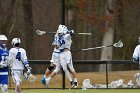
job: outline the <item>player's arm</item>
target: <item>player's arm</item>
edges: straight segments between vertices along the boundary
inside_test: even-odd
[[[74,30],[69,30],[66,32],[72,36],[74,35]]]
[[[7,54],[5,53],[6,54],[1,56],[0,68],[3,68],[8,66],[8,52]]]
[[[21,60],[22,60],[23,63],[27,70],[27,75],[30,74],[31,74],[31,68],[28,61],[26,54],[26,51],[24,51],[23,55]]]

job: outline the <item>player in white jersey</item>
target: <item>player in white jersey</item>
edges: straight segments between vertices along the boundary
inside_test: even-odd
[[[54,70],[51,75],[52,75],[53,78],[59,71],[60,70],[60,62],[59,61],[60,61],[60,57],[59,56],[60,56],[60,51],[59,51],[59,42],[58,42],[58,38],[59,38],[57,33],[55,34],[54,39],[52,44],[54,46],[54,49],[52,54],[52,59],[50,60],[51,63],[50,66],[47,68],[47,70],[46,70],[45,74],[41,80],[41,81],[43,85],[47,85],[49,82],[46,82],[47,79],[52,79],[48,76],[49,74],[54,69]],[[55,68],[55,69],[54,68]],[[48,78],[49,77],[49,78]],[[47,84],[46,83],[47,83]]]
[[[72,30],[68,30],[66,26],[65,25],[61,25],[61,29],[57,32],[59,36],[60,48],[59,46],[60,52],[60,63],[66,75],[71,83],[71,87],[76,87],[78,86],[76,72],[73,66],[72,57],[72,55],[70,51],[72,40],[71,41],[72,36],[74,33],[74,31]],[[73,76],[73,80],[71,77],[70,72],[69,72],[67,67],[69,67],[70,70]]]
[[[133,60],[134,62],[138,62],[139,64],[139,69],[140,67],[140,36],[138,40],[139,44],[135,47],[133,54]]]
[[[9,53],[7,47],[6,48],[7,37],[4,35],[0,35],[0,86],[2,93],[8,93],[8,57]]]
[[[139,44],[135,47],[133,54],[133,61],[139,64],[139,70],[140,68],[140,36],[138,40]],[[136,84],[139,88],[140,86],[140,79],[139,81],[140,77],[140,73],[137,73],[135,74]]]
[[[22,84],[22,78],[24,67],[24,65],[27,69],[27,75],[30,75],[31,73],[31,67],[29,65],[27,58],[25,49],[21,48],[20,49],[21,40],[18,38],[13,38],[12,41],[13,49],[12,47],[9,51],[9,62],[11,67],[11,71],[13,80],[16,85],[15,86],[15,93],[22,93],[21,82]]]

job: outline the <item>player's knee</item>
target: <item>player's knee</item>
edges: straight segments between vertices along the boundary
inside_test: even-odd
[[[16,87],[20,85],[20,82],[18,80],[16,83]]]
[[[69,67],[70,71],[73,72],[76,70],[72,67]]]
[[[63,70],[64,72],[68,70],[67,67],[63,67]]]
[[[57,68],[53,71],[56,73],[58,73],[60,70],[60,68]]]
[[[48,67],[49,71],[52,71],[54,68],[54,66],[50,66]]]
[[[1,86],[2,93],[8,93],[8,86],[9,85],[5,84]]]

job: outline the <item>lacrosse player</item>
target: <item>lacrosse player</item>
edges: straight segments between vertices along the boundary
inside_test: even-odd
[[[57,34],[58,32],[60,47],[59,46],[60,54],[60,63],[66,75],[71,83],[71,87],[75,87],[76,88],[78,86],[76,72],[73,66],[72,57],[70,50],[72,41],[71,39],[73,34],[74,34],[74,31],[72,30],[68,30],[66,26],[65,25],[61,25],[61,29],[58,29]],[[73,81],[71,77],[70,72],[69,72],[67,67],[69,67],[70,70],[73,76]]]
[[[136,46],[133,53],[133,61],[139,64],[139,69],[140,67],[140,36],[138,40],[139,45]],[[140,74],[138,74],[136,73],[135,77],[137,86],[139,86],[140,88],[140,79],[139,81],[140,77]]]
[[[138,40],[139,44],[139,45],[136,46],[133,53],[133,61],[137,63],[139,63],[139,69],[140,67],[140,36]]]
[[[44,76],[41,80],[42,84],[44,85],[48,85],[51,78],[52,78],[59,72],[61,67],[60,66],[60,60],[58,59],[60,59],[59,55],[60,57],[59,45],[58,38],[58,34],[56,33],[54,37],[53,43],[51,44],[55,47],[54,48],[52,55],[52,59],[50,60],[51,64],[50,65],[47,69]],[[48,76],[49,74],[53,69],[54,69],[54,70],[51,75],[52,76]]]
[[[7,37],[4,35],[0,35],[0,85],[2,93],[8,93],[8,57],[9,53],[7,47],[6,48]]]
[[[31,67],[30,67],[27,59],[26,52],[23,48],[20,48],[21,42],[20,38],[13,38],[12,41],[13,48],[10,49],[9,54],[9,61],[11,68],[11,72],[13,80],[16,85],[15,86],[15,93],[22,93],[21,82],[22,84],[22,78],[24,67],[24,65],[27,69],[27,75],[29,76],[31,73]],[[27,76],[26,78],[28,78]]]
[[[57,73],[60,71],[61,65],[63,69],[66,74],[66,75],[71,83],[71,86],[76,87],[77,87],[77,82],[76,73],[73,67],[71,56],[71,52],[69,56],[66,51],[66,54],[62,55],[62,56],[66,55],[65,57],[61,59],[62,58],[60,57],[57,58],[61,58],[57,60],[60,60],[56,63],[58,63],[56,66],[56,68],[49,77],[45,79],[45,84],[43,84],[48,86],[49,82],[50,82],[51,78],[53,78],[56,74]],[[66,26],[62,25],[59,25],[57,32],[57,33],[59,40],[56,42],[60,43],[58,44],[57,45],[60,52],[61,50],[60,55],[64,53],[63,52],[68,50],[64,49],[67,47],[61,47],[61,45],[65,46],[69,46],[70,49],[69,42],[71,46],[71,36],[73,33],[72,31],[68,31]],[[74,79],[74,82],[72,79],[70,73],[67,68],[68,65],[73,75]],[[61,36],[63,39],[65,37],[65,38],[65,42],[64,39],[62,41]],[[68,34],[68,38],[67,39],[67,35],[65,36],[65,34],[67,34]],[[67,32],[64,33],[65,29]],[[63,45],[62,43],[63,41]],[[62,51],[63,49],[64,51]],[[66,42],[68,43],[65,43]]]

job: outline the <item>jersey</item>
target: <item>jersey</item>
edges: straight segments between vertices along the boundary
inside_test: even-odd
[[[27,62],[27,59],[26,52],[23,48],[15,47],[13,49],[12,47],[9,51],[9,59],[11,67],[11,70],[24,70],[24,63],[22,62]]]
[[[58,34],[55,34],[54,39],[52,44],[54,47],[54,49],[52,55],[52,59],[49,61],[55,63],[53,64],[58,64],[60,55],[59,44],[60,46],[59,42],[59,38]]]
[[[60,46],[59,39],[59,38],[58,34],[55,34],[54,39],[52,45],[56,46],[54,47],[54,51],[52,52],[59,53],[60,53],[58,46]]]
[[[0,68],[0,86],[3,84],[8,84],[8,66],[6,67]],[[8,57],[9,53],[7,48],[4,48],[4,49],[0,47],[0,62],[4,62],[3,61],[7,63],[8,59]]]
[[[59,46],[60,52],[63,52],[64,49],[69,49],[70,51],[72,41],[71,38],[72,38],[70,34],[66,34],[62,36],[59,38],[60,48]]]
[[[140,61],[140,45],[137,45],[135,49],[134,50],[133,54],[133,58],[135,58]]]

